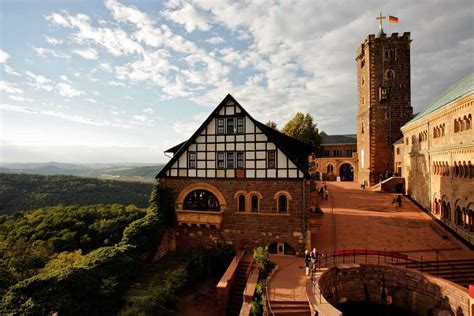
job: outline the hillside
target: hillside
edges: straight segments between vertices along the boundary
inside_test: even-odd
[[[46,175],[70,175],[108,179],[128,181],[154,182],[155,175],[163,168],[164,164],[142,164],[138,163],[120,164],[76,164],[52,162],[46,163],[0,163],[0,172],[5,173],[20,173]]]
[[[54,176],[48,176],[25,174],[12,174],[0,173],[0,214],[12,214],[17,212],[31,210],[51,206],[62,205],[118,204],[127,205],[131,204],[140,207],[147,207],[152,185],[148,183],[126,182],[69,176],[56,175]]]

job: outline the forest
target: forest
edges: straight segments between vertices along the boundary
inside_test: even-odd
[[[129,182],[96,179],[61,175],[47,176],[27,174],[10,174],[0,173],[0,214],[12,214],[18,212],[59,205],[79,205],[110,204],[135,205],[142,208],[147,207],[150,195],[153,185],[149,183]]]

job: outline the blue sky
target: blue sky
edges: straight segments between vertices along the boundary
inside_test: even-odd
[[[356,112],[356,80],[355,51],[367,35],[378,32],[375,17],[381,12],[399,17],[399,24],[385,24],[385,32],[412,32],[412,104],[417,113],[449,86],[474,71],[473,6],[469,1],[393,1],[383,4],[379,1],[239,1],[215,0],[189,1],[13,1],[1,0],[0,102],[0,162],[57,161],[78,162],[166,162],[162,151],[188,138],[227,93],[231,94],[259,121],[274,120],[281,126],[298,111],[311,113],[321,129],[331,134],[355,132]]]

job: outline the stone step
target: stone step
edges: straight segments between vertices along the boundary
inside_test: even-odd
[[[272,308],[272,310],[275,316],[311,316],[311,312],[309,308],[307,309],[280,309],[276,310]]]

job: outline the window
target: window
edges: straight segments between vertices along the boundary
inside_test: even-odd
[[[223,152],[218,152],[217,155],[217,168],[225,168],[225,156]]]
[[[384,52],[384,58],[387,60],[391,60],[395,59],[395,53],[393,49],[386,49]]]
[[[217,119],[217,134],[224,134],[224,119]]]
[[[329,164],[328,166],[327,164],[327,173],[333,173],[334,169],[333,165]]]
[[[214,194],[206,190],[194,190],[188,194],[184,200],[183,207],[184,210],[210,211],[216,212],[220,211],[220,207],[219,202]]]
[[[189,156],[188,164],[188,168],[196,168],[196,152],[189,152],[188,156]]]
[[[241,212],[245,212],[246,206],[246,202],[245,195],[241,194],[238,199],[238,211]]]
[[[334,150],[333,153],[334,156],[337,157],[341,156],[341,154],[340,150]]]
[[[235,168],[234,159],[234,153],[232,152],[227,152],[227,167],[228,169],[232,169]]]
[[[329,157],[330,155],[330,151],[328,150],[323,150],[323,156],[325,157]]]
[[[409,145],[409,139],[410,138],[406,137],[406,142],[405,140],[406,145]]]
[[[240,134],[244,134],[244,118],[237,118],[237,133]]]
[[[360,67],[363,68],[365,65],[365,58],[361,59]]]
[[[397,148],[396,151],[397,155],[401,154],[400,153],[400,148]]]
[[[267,168],[270,169],[274,169],[276,166],[276,152],[274,151],[268,151],[267,154]]]
[[[251,212],[258,212],[259,210],[259,199],[257,195],[252,195],[251,198]]]
[[[242,152],[238,152],[237,155],[237,168],[239,168],[244,169],[245,167],[244,157],[244,153]]]
[[[346,152],[346,156],[348,157],[352,157],[353,151],[352,149],[347,149]]]
[[[278,212],[281,213],[287,213],[288,211],[288,199],[285,195],[281,194],[278,198]]]
[[[361,79],[361,86],[364,87],[365,85],[365,76],[362,76]]]
[[[385,79],[388,80],[393,80],[395,77],[395,72],[392,70],[390,69],[386,71],[385,74]]]
[[[228,118],[227,121],[227,134],[234,134],[234,119],[232,118]]]

